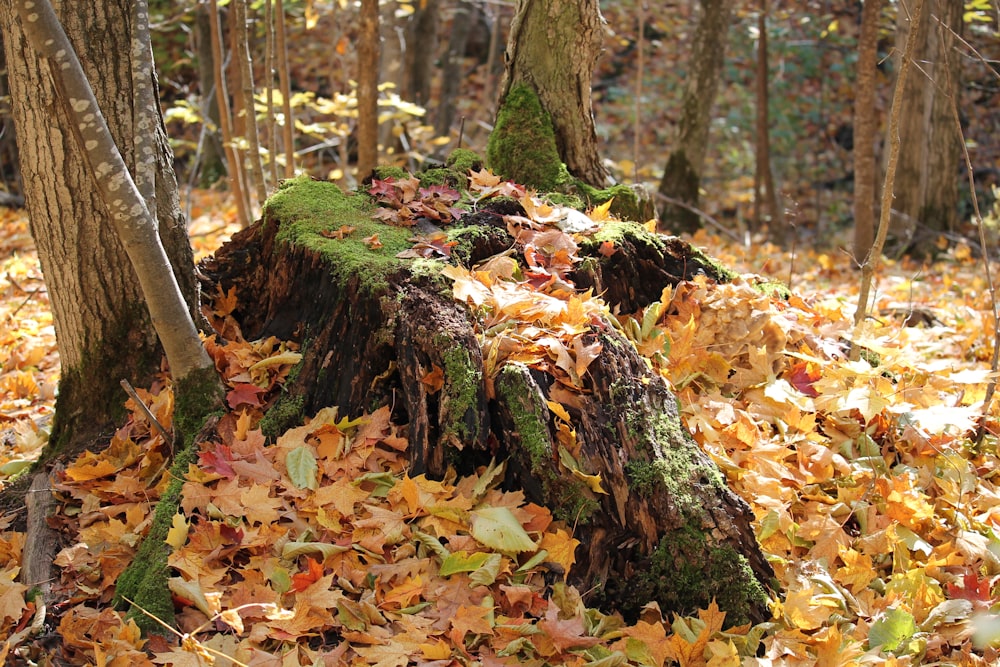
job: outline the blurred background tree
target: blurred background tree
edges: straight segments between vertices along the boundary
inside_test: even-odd
[[[761,4],[756,0],[707,0],[697,3],[646,3],[625,0],[601,2],[603,50],[592,79],[594,116],[601,166],[618,182],[639,182],[701,212],[660,200],[663,228],[692,233],[707,222],[746,237],[754,214],[753,175],[758,152],[756,72]],[[765,32],[768,40],[768,148],[777,204],[795,226],[787,241],[846,247],[853,233],[854,114],[862,3],[845,0],[811,0],[801,3],[769,2]],[[503,52],[517,5],[496,0],[384,0],[379,7],[382,55],[379,64],[378,161],[411,168],[440,159],[459,144],[482,152],[494,120],[504,63]],[[994,1],[938,2],[929,14],[926,47],[910,94],[933,105],[909,117],[932,125],[904,131],[929,140],[926,156],[919,140],[905,141],[914,175],[900,174],[892,252],[931,250],[969,237],[969,193],[952,153],[961,140],[945,117],[950,90],[962,111],[965,138],[976,172],[976,184],[984,210],[989,208],[1000,173],[1000,133],[998,12]],[[263,122],[260,132],[263,160],[285,165],[283,131],[294,128],[295,163],[315,176],[355,186],[358,154],[357,88],[359,61],[360,6],[345,0],[293,0],[282,3],[290,55],[290,110],[295,126],[286,124],[280,95],[274,128]],[[154,42],[164,109],[182,183],[208,185],[225,172],[218,154],[213,86],[206,62],[206,4],[192,0],[152,2]],[[873,108],[876,160],[880,164],[884,116],[893,83],[895,45],[905,24],[906,2],[884,2],[877,21]],[[265,2],[248,3],[253,80],[265,82]],[[238,137],[242,137],[230,5],[221,2],[224,53]],[[21,192],[9,128],[0,135],[2,191],[16,201]],[[681,152],[693,154],[697,188],[674,173]],[[254,111],[262,120],[267,111],[261,82]],[[236,148],[246,151],[246,138],[236,138]],[[714,97],[711,71],[718,71]],[[697,55],[721,56],[721,62]]]

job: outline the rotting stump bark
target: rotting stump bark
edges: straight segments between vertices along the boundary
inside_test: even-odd
[[[263,221],[242,232],[201,267],[207,291],[235,289],[239,306],[234,314],[248,340],[269,335],[300,341],[305,355],[283,398],[269,412],[276,433],[325,406],[336,405],[346,417],[392,405],[394,422],[409,424],[411,472],[441,477],[449,467],[467,471],[494,458],[507,460],[506,485],[523,489],[528,499],[548,507],[571,528],[580,543],[569,579],[596,605],[634,617],[646,602],[656,600],[664,611],[690,613],[716,599],[734,623],[765,620],[773,573],[754,538],[750,508],[726,486],[723,476],[683,429],[674,395],[614,326],[595,326],[587,338],[603,348],[588,370],[584,392],[571,392],[545,373],[517,363],[504,363],[487,378],[474,319],[466,306],[452,299],[450,286],[428,262],[385,259],[394,248],[368,249],[372,257],[342,256],[346,249],[327,233],[370,216],[364,207],[344,214],[345,195],[333,185],[295,181],[281,195],[297,198],[308,184],[308,203],[289,216],[289,208],[269,205]],[[598,242],[581,245],[582,266],[572,277],[579,287],[595,287],[625,312],[659,299],[663,287],[700,273],[719,278],[718,269],[680,240],[666,240],[622,222],[613,257],[601,256]],[[558,428],[547,400],[565,405],[580,445],[576,459],[590,476],[600,475],[602,494],[560,462]],[[457,256],[473,265],[498,251],[497,233],[482,234]],[[423,381],[435,367],[443,371],[443,386],[436,390]],[[310,233],[295,235],[286,231],[309,218]],[[474,224],[488,224],[489,215],[476,215]]]

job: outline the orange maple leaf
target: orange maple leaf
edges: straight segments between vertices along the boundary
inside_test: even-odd
[[[297,573],[292,576],[292,585],[291,590],[297,592],[301,592],[320,579],[323,575],[323,565],[311,557],[306,557],[308,571]]]

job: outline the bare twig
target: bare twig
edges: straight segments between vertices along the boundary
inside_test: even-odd
[[[713,226],[719,231],[736,242],[742,245],[747,245],[746,241],[727,228],[718,220],[706,212],[681,200],[665,195],[661,192],[654,192],[655,197],[670,204],[683,208],[692,212]]]
[[[244,130],[248,148],[248,186],[256,193],[257,207],[262,207],[266,198],[266,187],[264,183],[255,105],[253,75],[247,25],[248,17],[246,0],[236,0],[233,4],[234,10],[236,54],[237,62],[240,72],[240,87],[244,117]]]
[[[269,169],[272,188],[276,188],[279,180],[276,157],[277,153],[276,121],[275,117],[274,98],[274,36],[275,32],[273,6],[272,0],[265,0],[265,71],[264,82],[267,116],[267,133],[269,160]]]
[[[641,103],[643,91],[644,61],[644,37],[647,8],[644,1],[639,7],[637,47],[638,51],[636,82],[636,88],[634,104],[633,145],[633,181],[638,183],[638,178],[641,120]]]
[[[173,440],[164,427],[159,422],[132,386],[127,379],[121,379],[120,384],[133,401],[145,415],[153,426],[163,438],[166,444],[172,449],[172,444]]]
[[[997,372],[1000,365],[1000,313],[995,285],[991,270],[989,248],[986,238],[984,222],[979,205],[975,188],[974,171],[961,123],[957,99],[950,93],[951,87],[950,81],[946,81],[943,93],[951,99],[952,114],[956,129],[961,139],[960,144],[962,148],[981,251],[985,276],[991,300],[994,344],[991,365],[991,378],[988,382],[983,402],[982,412],[975,435],[975,444],[980,445],[986,434],[986,417],[991,414],[990,410],[997,383]],[[951,32],[952,36],[961,40],[960,36],[941,20],[937,19],[939,29]],[[943,51],[945,62],[945,76],[951,78],[951,70],[948,63],[949,49]]]

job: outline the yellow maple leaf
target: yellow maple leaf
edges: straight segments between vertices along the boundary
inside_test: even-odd
[[[0,572],[0,619],[7,618],[17,621],[26,607],[24,593],[28,590],[28,586],[14,581],[21,568],[16,566]]]
[[[573,538],[569,532],[564,529],[558,528],[543,534],[538,549],[548,551],[547,561],[558,564],[564,571],[564,580],[575,562],[575,550],[580,543],[577,539]]]
[[[168,531],[166,538],[166,542],[174,549],[179,549],[183,546],[187,539],[189,525],[183,514],[179,512],[174,514],[171,527]]]
[[[879,575],[874,571],[871,557],[852,548],[841,546],[839,550],[839,556],[844,566],[837,569],[835,574],[837,581],[848,586],[854,594],[864,589]]]
[[[591,219],[596,222],[601,222],[606,221],[613,218],[612,217],[609,212],[610,208],[614,201],[614,196],[602,204],[591,209],[591,210],[588,214]]]
[[[668,658],[674,654],[662,623],[650,623],[640,620],[633,626],[625,629],[623,633],[633,640],[641,643],[645,648],[651,663],[654,667],[662,667]]]

